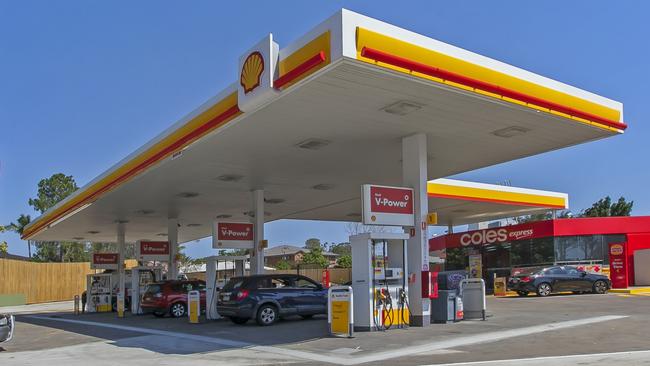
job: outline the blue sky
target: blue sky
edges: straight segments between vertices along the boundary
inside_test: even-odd
[[[343,7],[623,102],[628,131],[621,136],[463,174],[459,178],[494,183],[509,179],[513,185],[568,192],[572,210],[579,211],[605,195],[622,196],[635,200],[634,215],[650,215],[650,201],[646,192],[650,178],[650,170],[644,167],[650,153],[648,118],[650,46],[648,48],[650,1],[555,1],[533,2],[511,1],[488,2],[476,1],[262,1],[258,2],[176,1],[0,1],[0,223],[6,224],[22,213],[38,216],[26,202],[36,194],[37,181],[58,172],[73,175],[82,186],[236,79],[236,63],[239,55],[270,31],[282,47]],[[307,222],[276,222],[265,226],[271,243],[303,243],[309,236],[336,243],[347,239],[344,224]],[[26,246],[15,234],[0,234],[0,240],[7,240],[11,253],[26,255]],[[189,245],[188,254],[195,256],[209,254],[208,242]]]

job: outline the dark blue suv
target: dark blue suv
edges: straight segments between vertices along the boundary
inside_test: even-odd
[[[321,285],[305,276],[288,274],[266,274],[231,278],[218,295],[217,310],[221,316],[227,317],[237,324],[243,324],[254,317],[259,325],[266,326],[273,324],[278,318],[293,315],[298,315],[306,319],[318,314],[327,314],[327,290]]]

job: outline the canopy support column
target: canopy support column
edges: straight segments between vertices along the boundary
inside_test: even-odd
[[[126,300],[125,277],[125,267],[124,263],[125,259],[125,225],[127,225],[123,222],[117,222],[117,237],[118,269],[118,282],[119,294],[122,294]]]
[[[407,241],[408,273],[415,275],[415,281],[409,284],[409,291],[408,296],[409,300],[412,326],[428,326],[430,322],[430,298],[422,298],[422,277],[421,272],[429,271],[429,254],[427,238],[426,219],[428,212],[428,206],[427,183],[428,179],[427,170],[427,139],[425,134],[418,134],[402,138],[402,169],[404,186],[413,188],[414,192],[413,203],[414,203],[415,219],[414,235]]]
[[[265,219],[264,208],[264,190],[260,189],[252,191],[253,199],[253,209],[254,215],[253,219],[254,227],[254,246],[251,261],[251,274],[264,274],[264,249],[261,244],[264,239],[264,223]]]
[[[178,246],[178,218],[168,218],[168,241],[170,250],[169,251],[170,258],[169,259],[168,274],[167,278],[170,280],[175,280],[178,276],[178,266],[177,257],[179,249]]]

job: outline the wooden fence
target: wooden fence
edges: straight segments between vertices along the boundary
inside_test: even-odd
[[[5,259],[0,259],[0,298],[5,297],[23,298],[26,304],[70,300],[76,295],[80,295],[86,289],[86,274],[95,273],[88,262],[76,263],[42,263]],[[126,267],[129,268],[135,265],[135,260],[126,260]]]

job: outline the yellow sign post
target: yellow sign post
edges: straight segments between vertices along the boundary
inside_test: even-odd
[[[328,293],[328,317],[329,331],[331,335],[350,337],[352,337],[354,329],[353,308],[353,292],[351,286],[334,286],[329,288]]]
[[[494,280],[494,296],[500,297],[507,296],[506,277],[495,277]]]
[[[199,315],[201,310],[200,307],[200,295],[199,291],[194,290],[188,292],[188,312],[189,322],[193,324],[199,324]]]
[[[430,225],[437,225],[438,223],[438,217],[437,213],[433,212],[435,213],[428,213],[427,216],[427,224]]]

